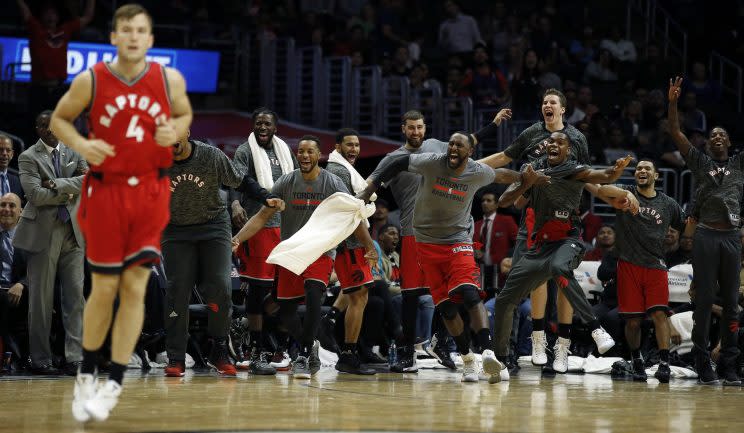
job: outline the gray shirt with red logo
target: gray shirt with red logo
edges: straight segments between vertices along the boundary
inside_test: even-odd
[[[422,175],[422,182],[416,197],[413,215],[413,232],[418,242],[438,244],[472,243],[472,219],[471,212],[474,195],[478,189],[491,183],[495,180],[496,173],[494,169],[482,163],[469,159],[464,171],[458,175],[447,165],[448,154],[423,153],[411,155],[408,171]]]

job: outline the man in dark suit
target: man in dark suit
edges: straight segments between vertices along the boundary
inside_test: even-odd
[[[49,341],[54,295],[55,280],[59,280],[62,317],[65,330],[65,373],[75,376],[78,365],[82,358],[81,336],[84,301],[83,294],[83,275],[84,243],[75,217],[78,205],[83,174],[87,169],[87,164],[81,156],[58,141],[49,129],[51,111],[44,111],[36,118],[36,130],[41,140],[19,155],[19,169],[21,182],[28,201],[23,211],[14,239],[14,246],[28,252],[29,308],[29,334],[32,369],[35,373],[44,374],[55,373],[52,363],[52,354]]]
[[[12,139],[7,135],[0,133],[0,196],[3,196],[8,193],[11,192],[15,194],[24,202],[24,195],[21,183],[18,174],[9,165],[14,156],[14,149]]]
[[[474,243],[482,246],[475,252],[476,258],[482,266],[483,288],[487,290],[495,288],[498,269],[503,258],[507,256],[515,244],[518,228],[513,218],[508,215],[497,214],[497,198],[493,192],[487,192],[482,195],[481,203],[483,214],[483,219],[475,222],[474,233]]]
[[[7,350],[21,357],[26,353],[18,348],[9,337],[13,330],[21,329],[26,330],[28,297],[27,293],[26,266],[25,253],[21,250],[13,247],[12,242],[21,213],[21,200],[15,193],[6,193],[0,197],[0,359]],[[14,341],[23,344],[23,339],[18,338]]]

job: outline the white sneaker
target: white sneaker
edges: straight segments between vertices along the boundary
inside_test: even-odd
[[[602,327],[593,330],[591,334],[597,346],[599,354],[604,354],[614,346],[615,342],[611,335],[605,331]]]
[[[108,380],[106,383],[99,387],[94,396],[85,403],[84,407],[90,416],[97,421],[105,421],[109,416],[111,410],[115,407],[118,402],[118,398],[123,388],[116,382],[112,380]]]
[[[510,376],[509,369],[507,368],[505,368],[500,371],[499,376],[501,382],[509,381],[510,380]]]
[[[472,351],[467,354],[462,356],[463,362],[464,362],[463,369],[462,382],[478,382],[479,378],[479,368],[477,360],[474,353]]]
[[[72,413],[74,418],[79,422],[86,422],[90,420],[90,416],[85,409],[85,405],[89,400],[95,396],[96,392],[97,378],[95,374],[86,374],[78,372],[75,382],[72,406]]]
[[[275,352],[269,365],[273,367],[278,370],[288,370],[291,363],[291,359],[287,352],[283,351],[284,352]]]
[[[533,331],[531,339],[532,341],[532,357],[531,355],[532,364],[538,366],[542,366],[547,364],[548,360],[546,352],[547,342],[545,331]]]
[[[499,382],[493,379],[495,377],[500,377],[501,371],[505,370],[505,365],[500,361],[496,357],[493,351],[489,349],[482,351],[482,357],[483,369],[485,373],[488,377],[490,383]]]
[[[457,368],[462,368],[463,364],[464,364],[461,355],[457,352],[450,352],[450,357],[455,364]]]
[[[568,358],[571,341],[570,339],[559,337],[554,347],[554,354],[555,358],[553,364],[553,370],[558,373],[565,373],[568,368]]]

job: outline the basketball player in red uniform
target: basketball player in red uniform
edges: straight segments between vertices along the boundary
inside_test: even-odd
[[[144,313],[144,297],[151,264],[159,261],[161,234],[169,219],[170,189],[165,171],[172,163],[172,145],[186,135],[192,116],[184,79],[176,70],[146,61],[146,51],[153,46],[152,18],[140,5],[128,4],[116,9],[110,42],[117,47],[117,57],[113,62],[97,64],[74,79],[69,90],[60,100],[51,120],[51,129],[59,139],[83,156],[90,163],[90,171],[84,180],[78,220],[87,244],[87,257],[92,273],[92,291],[85,307],[83,330],[83,362],[76,379],[72,411],[78,421],[105,420],[118,401],[123,374],[141,332]],[[111,366],[109,380],[97,388],[97,353],[105,339],[112,322],[114,302],[118,294],[119,302],[111,333]],[[89,112],[90,138],[86,139],[78,133],[72,122],[87,108]]]

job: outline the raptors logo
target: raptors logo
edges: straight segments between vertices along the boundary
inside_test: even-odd
[[[352,272],[352,281],[355,283],[362,283],[364,279],[364,273],[360,270],[356,270]]]

